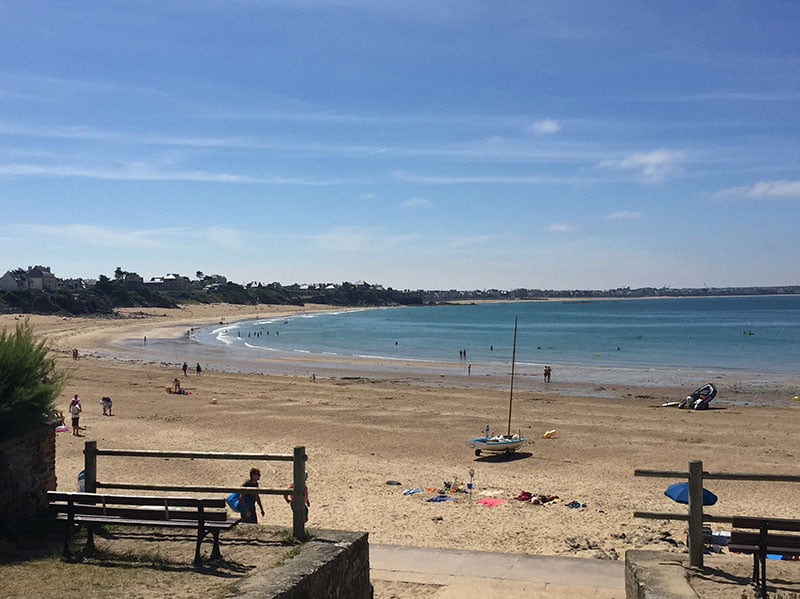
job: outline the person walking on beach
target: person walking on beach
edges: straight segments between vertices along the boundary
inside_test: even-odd
[[[244,510],[241,521],[249,523],[257,523],[258,519],[255,509],[257,503],[262,516],[264,516],[264,511],[260,497],[260,495],[254,494],[240,493],[240,497]],[[258,487],[261,474],[259,468],[251,468],[248,480],[244,482],[242,486],[247,487]]]
[[[198,363],[196,365],[196,374],[199,376],[201,374],[202,370],[201,366],[198,361]]]
[[[183,369],[184,376],[187,376],[188,365],[185,361],[182,366],[182,371]]]
[[[101,398],[101,403],[103,411],[103,416],[111,416],[112,401],[110,397],[105,396]]]
[[[544,382],[550,383],[551,372],[551,368],[548,364],[544,366],[543,374]]]

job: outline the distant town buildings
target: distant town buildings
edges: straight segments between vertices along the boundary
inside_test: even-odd
[[[8,291],[29,290],[43,291],[44,290],[53,290],[64,286],[63,282],[52,274],[49,267],[41,266],[29,266],[27,270],[19,268],[11,271],[7,271],[0,279],[0,290]]]
[[[548,290],[519,288],[511,290],[490,289],[476,290],[397,290],[361,280],[354,283],[347,282],[341,283],[324,282],[283,285],[273,282],[265,286],[259,282],[247,283],[246,288],[262,287],[285,290],[305,296],[310,293],[324,294],[339,293],[349,291],[390,293],[393,301],[432,303],[472,300],[532,300],[554,298],[581,298],[690,297],[744,295],[779,295],[800,294],[800,285],[772,286],[683,288],[655,287],[635,288],[625,287],[603,290]],[[194,280],[176,273],[170,273],[145,281],[138,273],[125,271],[118,267],[114,274],[115,282],[130,290],[145,289],[175,297],[186,295],[194,291],[209,292],[228,284],[227,277],[218,274],[205,275],[199,270]],[[30,291],[43,292],[61,289],[80,291],[93,287],[98,280],[81,278],[61,279],[54,275],[49,266],[36,265],[7,271],[0,278],[0,291]]]
[[[46,291],[60,289],[65,289],[77,291],[89,288],[96,284],[97,279],[61,279],[53,274],[49,266],[30,266],[26,269],[19,268],[7,271],[0,279],[0,291]],[[134,272],[128,272],[118,269],[114,278],[127,289],[132,290],[147,288],[168,295],[177,296],[188,293],[196,289],[207,289],[214,285],[218,285],[228,283],[226,277],[219,275],[212,275],[204,276],[202,280],[192,281],[187,277],[174,273],[167,274],[161,277],[154,277],[145,282],[142,276]]]

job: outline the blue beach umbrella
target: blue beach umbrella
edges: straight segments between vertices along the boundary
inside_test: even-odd
[[[673,483],[665,490],[664,494],[671,499],[679,503],[688,504],[689,500],[689,482]],[[717,501],[717,496],[711,492],[704,488],[703,487],[702,500],[703,506],[714,505]]]

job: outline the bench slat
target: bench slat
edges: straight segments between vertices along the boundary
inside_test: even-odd
[[[768,530],[776,530],[800,532],[800,520],[792,519],[770,518],[748,517],[741,517],[737,516],[732,518],[732,528],[760,529],[763,523]]]
[[[66,504],[50,504],[52,511],[61,514],[67,514],[71,511],[77,516],[81,515],[92,516],[105,516],[132,519],[155,520],[192,520],[196,522],[200,519],[200,511],[190,509],[151,509],[147,508],[141,509],[126,507],[95,505],[73,504],[72,509]],[[203,511],[203,517],[204,521],[222,521],[228,518],[227,512],[221,511]]]
[[[788,547],[768,544],[765,553],[769,554],[787,556],[795,556],[800,555],[800,547]],[[749,554],[760,553],[760,546],[756,545],[729,545],[728,547],[729,551],[735,553]]]
[[[87,523],[117,525],[128,525],[132,526],[172,528],[186,528],[197,529],[199,523],[195,520],[156,520],[134,519],[119,518],[106,516],[97,516],[93,515],[89,516],[76,515],[73,522],[80,523]],[[229,530],[239,523],[239,518],[229,518],[223,521],[204,522],[204,528],[218,530]],[[67,515],[60,515],[56,517],[61,520],[68,520]]]
[[[205,508],[225,508],[225,498],[207,498],[168,496],[144,496],[95,493],[60,492],[48,491],[48,501],[66,502],[71,499],[74,503],[93,504],[105,500],[106,504],[129,505],[155,505],[162,506],[166,504],[172,507],[197,507],[201,505]]]
[[[733,531],[728,544],[733,545],[739,544],[744,545],[759,545],[761,541],[760,533],[750,532]],[[767,542],[771,545],[780,545],[792,548],[800,548],[800,536],[767,533]]]

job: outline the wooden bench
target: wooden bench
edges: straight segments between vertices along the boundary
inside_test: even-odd
[[[208,532],[214,537],[211,559],[217,560],[222,558],[219,548],[219,532],[233,528],[240,520],[228,517],[224,498],[205,498],[119,495],[95,493],[51,492],[47,492],[50,509],[58,519],[67,521],[63,552],[64,558],[70,558],[69,541],[74,526],[87,526],[86,552],[94,552],[94,529],[96,525],[114,525],[195,529],[197,533],[194,564],[198,566],[201,562],[200,545]]]
[[[751,517],[733,517],[731,526],[735,529],[748,529],[746,530],[733,530],[728,545],[728,551],[749,554],[753,554],[754,562],[752,579],[760,597],[766,598],[766,564],[767,554],[779,555],[789,557],[800,557],[800,536],[792,534],[774,533],[774,531],[800,532],[800,520]]]

